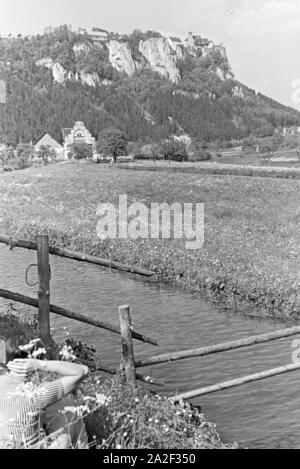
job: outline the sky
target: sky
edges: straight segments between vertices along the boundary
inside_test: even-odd
[[[191,31],[225,45],[235,77],[248,86],[286,104],[300,109],[300,0],[295,0],[0,0],[0,32],[2,36],[21,34],[25,35],[40,33],[48,26],[56,26],[70,23],[74,28],[98,26],[111,31],[123,33],[136,29],[165,31],[179,35],[186,34]]]

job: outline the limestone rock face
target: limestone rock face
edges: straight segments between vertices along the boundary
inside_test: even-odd
[[[80,76],[81,81],[88,86],[92,87],[96,87],[98,85],[100,81],[99,77],[96,72],[91,73],[87,73],[83,71],[81,71]]]
[[[129,75],[133,75],[136,69],[134,61],[132,57],[131,50],[127,42],[120,42],[116,40],[112,40],[108,42],[109,55],[109,59],[113,67],[119,72],[125,72]]]
[[[74,44],[73,49],[76,59],[77,58],[81,55],[83,55],[88,54],[90,50],[90,46],[88,44],[82,43],[76,43],[78,44]]]
[[[36,64],[38,66],[43,66],[49,69],[52,69],[54,64],[52,59],[50,57],[46,57],[37,61]]]
[[[211,41],[189,33],[186,37],[177,37],[168,35],[154,36],[139,42],[138,49],[133,52],[129,43],[118,38],[114,39],[109,39],[101,44],[102,49],[107,50],[110,64],[119,72],[132,76],[135,72],[148,68],[175,83],[179,83],[181,76],[178,61],[190,58],[206,57],[212,54],[218,53],[223,60],[224,66],[220,65],[211,69],[211,73],[214,73],[223,81],[234,77],[229,65],[225,47],[222,45],[216,45]],[[54,81],[61,84],[65,83],[66,80],[72,80],[81,81],[88,86],[95,87],[99,84],[111,84],[102,81],[96,72],[87,73],[82,69],[80,73],[66,70],[58,61],[53,60],[49,57],[44,57],[36,62],[36,65],[45,67],[52,70]],[[73,45],[73,50],[75,57],[75,64],[79,65],[81,56],[90,54],[95,46],[84,42],[78,42]]]
[[[57,62],[53,64],[52,72],[54,81],[61,84],[65,83],[68,74],[67,72],[62,65]]]
[[[172,52],[169,42],[166,37],[154,37],[140,42],[139,46],[139,50],[141,54],[145,57],[152,70],[157,72],[161,75],[167,78],[171,81],[175,83],[179,81],[180,77],[180,72],[176,65],[177,61],[177,57],[176,53]]]

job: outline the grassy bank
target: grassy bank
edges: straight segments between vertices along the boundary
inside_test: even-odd
[[[0,175],[0,233],[18,238],[34,238],[37,233],[48,232],[52,242],[76,250],[147,268],[155,271],[157,278],[162,281],[174,282],[193,291],[206,292],[212,299],[216,299],[229,307],[247,311],[254,308],[261,315],[270,315],[286,319],[298,318],[300,281],[299,261],[300,231],[299,180],[254,177],[222,176],[192,173],[153,172],[124,170],[104,165],[73,163],[42,168],[32,168],[19,172]],[[203,249],[192,251],[185,249],[185,240],[112,240],[100,241],[96,235],[97,216],[96,211],[99,203],[107,202],[117,204],[119,194],[128,194],[128,205],[135,200],[149,205],[154,202],[205,203],[205,243]]]
[[[237,448],[236,444],[223,444],[214,424],[208,422],[199,408],[188,405],[176,405],[169,401],[167,397],[157,394],[150,390],[144,385],[139,384],[135,387],[127,383],[122,374],[112,378],[108,378],[91,370],[88,377],[81,383],[74,396],[80,414],[84,419],[90,448],[101,449],[216,449]],[[0,314],[0,335],[5,339],[12,334],[26,332],[28,338],[32,339],[38,337],[36,318],[31,315],[31,319],[21,317],[15,309],[9,308],[8,312]],[[32,383],[37,385],[41,382],[55,379],[56,375],[39,372],[31,378]],[[45,448],[53,439],[48,439],[42,430],[41,439]],[[54,344],[55,355],[63,344]],[[5,373],[5,368],[0,363],[0,374]]]

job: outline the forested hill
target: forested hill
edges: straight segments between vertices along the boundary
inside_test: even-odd
[[[130,36],[110,33],[99,41],[86,32],[75,32],[65,25],[32,37],[0,38],[0,77],[7,82],[7,104],[0,106],[0,140],[12,143],[35,141],[45,130],[58,140],[62,139],[61,129],[73,126],[76,120],[83,121],[96,138],[104,127],[116,127],[127,132],[129,140],[143,142],[157,141],[171,134],[187,133],[193,137],[205,141],[237,139],[253,135],[260,136],[271,135],[278,126],[300,125],[300,113],[273,100],[255,92],[237,81],[231,69],[224,47],[198,35],[188,34],[186,38],[168,37],[152,31],[144,33],[136,29]]]

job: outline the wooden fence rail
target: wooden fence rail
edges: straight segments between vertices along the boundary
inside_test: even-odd
[[[121,271],[125,271],[147,277],[152,277],[154,274],[154,272],[135,266],[128,265],[113,261],[86,254],[75,252],[67,249],[54,246],[49,246],[49,253],[57,256],[61,257],[94,264],[114,269]],[[7,244],[12,248],[17,247],[24,248],[30,250],[37,250],[37,243],[33,241],[27,240],[15,240],[11,238],[4,236],[0,235],[0,243]]]
[[[69,310],[52,304],[50,304],[49,307],[50,312],[62,316],[82,322],[91,325],[98,327],[120,335],[121,333],[118,327],[107,322],[96,320],[77,313],[73,312]],[[12,292],[8,290],[0,289],[0,297],[34,307],[38,308],[38,300],[18,293]],[[157,346],[158,344],[156,340],[138,332],[132,330],[132,337],[137,340],[148,343],[152,345]]]
[[[240,378],[233,379],[228,381],[202,388],[176,395],[170,398],[173,402],[194,398],[213,393],[245,384],[262,380],[267,378],[276,376],[290,372],[296,371],[300,369],[300,363],[295,363],[284,366],[257,373]]]
[[[204,356],[251,346],[276,340],[289,337],[300,334],[300,326],[294,326],[294,327],[263,334],[229,342],[221,343],[216,345],[203,347],[197,349],[193,349],[170,353],[160,355],[136,361],[135,365],[137,368],[169,362],[190,358]]]
[[[85,365],[98,371],[102,371],[109,374],[114,375],[116,375],[120,370],[116,368],[113,367],[105,366],[101,364],[100,365],[92,361],[83,359],[79,359],[80,362]],[[136,380],[143,381],[141,382],[149,383],[149,379],[138,373],[135,373],[135,376]],[[164,386],[164,383],[158,380],[154,379],[153,379],[151,383],[157,386]]]

